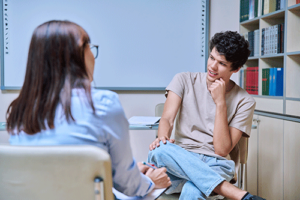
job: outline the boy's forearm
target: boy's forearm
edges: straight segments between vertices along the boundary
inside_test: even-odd
[[[170,138],[172,132],[173,126],[173,124],[170,124],[170,123],[167,119],[163,118],[161,118],[159,124],[158,133],[158,137],[166,136]]]
[[[217,154],[224,157],[228,155],[229,151],[231,150],[232,144],[231,136],[229,130],[228,122],[227,117],[227,107],[225,101],[224,103],[216,105],[216,112],[214,128],[213,135],[213,142],[216,155]]]

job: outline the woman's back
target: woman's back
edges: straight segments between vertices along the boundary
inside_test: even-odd
[[[54,125],[54,129],[47,128],[47,129],[33,135],[26,134],[22,130],[19,134],[11,135],[10,139],[10,143],[14,145],[53,145],[76,144],[84,144],[97,146],[108,151],[106,144],[107,145],[112,136],[108,135],[107,129],[107,124],[112,124],[117,123],[113,126],[122,127],[123,131],[116,131],[116,135],[120,134],[127,130],[128,132],[128,124],[116,94],[110,91],[92,89],[92,98],[96,112],[94,113],[87,100],[85,92],[83,89],[72,89],[71,104],[71,111],[75,121],[71,120],[67,121],[63,108],[61,104],[58,105],[55,112]]]

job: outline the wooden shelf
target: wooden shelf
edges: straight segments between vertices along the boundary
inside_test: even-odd
[[[296,51],[294,52],[287,52],[287,53],[288,56],[293,55],[297,55],[295,56],[300,55],[300,51]]]
[[[282,57],[283,58],[284,57],[284,53],[279,53],[281,54],[270,54],[262,56],[259,57],[263,59],[270,58],[278,58]]]
[[[285,10],[278,10],[276,11],[271,13],[265,14],[267,15],[263,15],[262,14],[261,19],[265,20],[268,19],[274,19],[283,18],[285,14]]]
[[[296,5],[298,6],[293,9],[286,12],[288,12],[287,23],[287,40],[286,38],[287,44],[287,52],[291,52],[300,51],[300,6]]]
[[[290,11],[300,10],[300,4],[297,4],[293,5],[289,7],[288,8],[289,12]]]

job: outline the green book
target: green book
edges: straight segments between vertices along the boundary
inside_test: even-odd
[[[269,95],[269,83],[270,79],[269,81],[270,69],[268,68],[264,68],[266,69],[262,69],[262,95]]]
[[[243,0],[240,0],[240,22],[243,22]]]
[[[245,20],[244,18],[245,22],[247,20],[249,20],[249,0],[245,0],[245,5],[246,3],[245,8]]]
[[[255,4],[254,13],[254,17],[258,17],[258,0],[255,0]]]

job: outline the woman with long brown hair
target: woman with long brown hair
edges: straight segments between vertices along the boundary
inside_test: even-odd
[[[35,30],[32,37],[29,50],[25,79],[19,96],[10,105],[7,111],[7,129],[10,135],[10,144],[15,145],[41,145],[93,145],[101,148],[109,152],[111,158],[112,166],[114,187],[128,196],[143,196],[147,194],[154,188],[168,187],[171,180],[167,177],[165,168],[154,170],[136,163],[133,158],[129,142],[128,123],[116,93],[104,90],[98,90],[91,88],[91,82],[93,78],[95,59],[98,54],[98,46],[90,44],[90,38],[84,29],[75,23],[67,21],[49,21],[38,26]],[[94,54],[91,50],[97,50]]]

